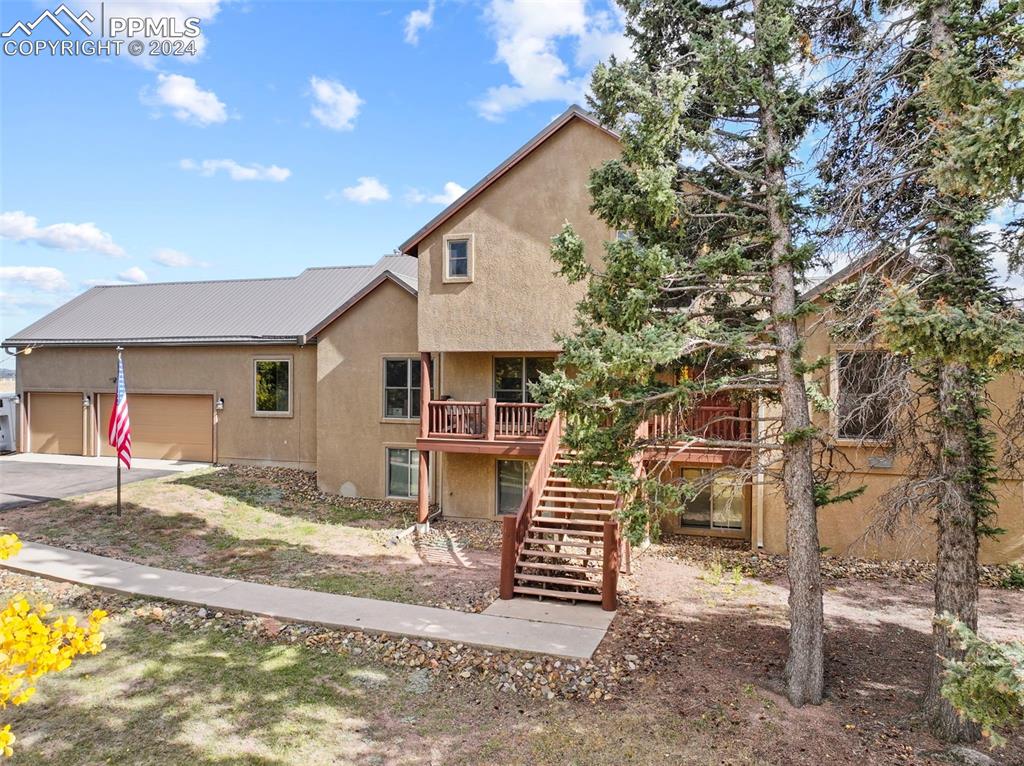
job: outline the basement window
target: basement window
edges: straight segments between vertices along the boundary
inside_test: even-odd
[[[290,379],[291,363],[290,359],[255,359],[254,364],[254,413],[258,415],[271,415],[286,416],[291,414],[291,392]]]
[[[535,461],[515,460],[497,460],[496,511],[498,515],[510,515],[518,512],[535,465]]]
[[[386,492],[388,497],[403,498],[415,498],[418,494],[419,470],[419,455],[417,449],[403,448],[386,448],[387,464]]]

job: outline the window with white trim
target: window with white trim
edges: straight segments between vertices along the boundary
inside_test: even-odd
[[[399,498],[415,498],[418,494],[419,468],[419,457],[417,449],[405,448],[386,448],[387,469],[386,488],[387,496]]]
[[[893,374],[895,370],[887,369],[886,361],[892,357],[886,351],[869,350],[837,351],[835,383],[838,390],[834,394],[836,409],[836,436],[841,439],[864,440],[883,440],[886,435],[887,404],[880,392],[883,376]]]
[[[254,412],[258,414],[287,414],[291,412],[290,383],[291,361],[286,359],[255,359],[254,364]]]
[[[473,237],[469,235],[455,235],[444,239],[444,269],[445,281],[454,282],[468,282],[473,280]]]
[[[419,359],[409,358],[385,358],[384,363],[384,418],[415,419],[420,417],[421,363]]]
[[[517,460],[497,460],[496,503],[496,511],[498,515],[517,514],[535,465],[535,461]]]

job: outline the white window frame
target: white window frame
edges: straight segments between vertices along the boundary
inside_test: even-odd
[[[252,391],[252,417],[293,417],[293,412],[294,368],[292,356],[260,356],[252,359],[252,367],[251,383]],[[257,406],[257,387],[258,364],[262,362],[282,362],[287,364],[288,396],[287,411],[260,411]]]
[[[840,381],[839,358],[841,354],[871,353],[880,354],[887,353],[885,349],[876,347],[852,344],[834,346],[831,354],[830,375],[830,386],[829,397],[834,405],[829,414],[829,426],[833,441],[837,446],[860,446],[885,445],[889,441],[884,438],[840,435],[839,393],[841,385]]]
[[[384,493],[385,499],[408,500],[414,500],[418,498],[418,490],[419,452],[415,446],[397,445],[386,445],[384,451],[384,476],[385,482]],[[403,450],[409,452],[410,484],[410,492],[408,496],[391,494],[391,469],[390,452],[394,450]],[[416,481],[412,481],[412,469],[416,470]]]
[[[422,361],[417,357],[398,355],[386,355],[382,357],[381,370],[381,400],[382,421],[397,421],[404,422],[420,420],[420,415],[412,415],[413,402],[414,398],[418,401],[421,389],[415,389],[411,385],[412,370],[414,365],[419,366]],[[398,391],[397,387],[388,386],[387,375],[387,363],[400,361],[406,362],[406,384],[405,389],[409,394],[407,405],[408,415],[404,416],[389,415],[387,409],[387,393],[390,388]],[[412,390],[416,390],[416,397],[413,396]],[[421,387],[423,382],[421,378]]]
[[[443,236],[443,283],[469,283],[473,281],[475,269],[475,249],[474,234],[470,233],[459,234],[455,233]],[[449,265],[449,242],[465,241],[467,245],[467,275],[451,276]]]
[[[524,468],[529,469],[524,471],[524,477],[523,490],[524,496],[532,474],[533,468],[536,464],[535,460],[509,458],[502,457],[495,460],[495,466],[494,515],[499,518],[506,516],[513,515],[512,513],[507,514],[501,513],[500,506],[501,483],[500,480],[500,463],[505,462],[515,462],[525,464]]]

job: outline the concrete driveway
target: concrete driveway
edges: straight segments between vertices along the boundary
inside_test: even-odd
[[[116,483],[116,466],[113,458],[100,457],[94,458],[25,454],[0,456],[0,511],[61,498],[65,498],[114,487]],[[209,464],[154,460],[136,460],[131,470],[122,470],[122,485],[204,467]]]

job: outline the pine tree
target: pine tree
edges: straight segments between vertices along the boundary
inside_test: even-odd
[[[960,0],[913,0],[853,8],[833,30],[828,44],[843,63],[834,93],[830,145],[819,168],[825,185],[822,209],[833,218],[833,233],[877,254],[876,269],[888,279],[890,287],[865,291],[869,334],[907,360],[923,399],[908,409],[922,414],[896,442],[907,446],[912,458],[908,478],[881,499],[891,529],[902,515],[930,513],[937,532],[936,614],[948,613],[975,631],[977,622],[979,536],[994,534],[995,433],[998,425],[986,406],[985,387],[1000,373],[1024,366],[1024,321],[1007,294],[997,286],[992,270],[994,243],[982,227],[993,208],[1008,199],[1020,198],[1024,167],[1021,73],[1024,33],[1020,2],[977,3]],[[934,734],[949,741],[975,740],[978,728],[960,717],[940,692],[944,660],[962,656],[950,632],[937,623],[924,710]],[[1003,242],[1014,241],[1011,227]]]
[[[639,490],[624,514],[632,538],[641,537],[659,512],[677,512],[686,501],[728,471],[749,480],[757,474],[751,465],[721,469],[692,484],[665,482],[661,465],[638,478],[631,462],[642,449],[696,442],[719,449],[757,449],[770,473],[782,482],[787,510],[790,594],[790,651],[786,669],[787,694],[794,705],[820,702],[823,694],[824,634],[816,501],[823,499],[811,463],[815,432],[810,422],[799,322],[803,310],[796,288],[814,253],[803,241],[809,213],[803,202],[804,191],[793,179],[798,148],[814,118],[815,104],[799,76],[810,38],[797,21],[796,0],[731,0],[707,4],[690,0],[630,0],[624,4],[635,59],[599,65],[594,74],[592,106],[602,121],[622,135],[622,156],[593,171],[590,184],[594,211],[622,236],[608,244],[597,269],[569,224],[555,240],[552,253],[565,277],[588,284],[574,335],[560,339],[564,350],[555,374],[542,379],[540,395],[567,416],[566,440],[577,456],[571,471],[582,482],[611,476],[624,491]],[[775,401],[781,414],[748,443],[687,426],[687,414],[710,397],[742,403]],[[675,425],[665,433],[647,434],[642,426],[655,414]]]

